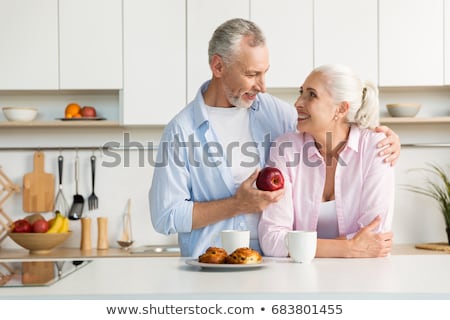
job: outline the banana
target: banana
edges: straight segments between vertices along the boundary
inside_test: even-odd
[[[51,226],[48,230],[47,233],[58,233],[60,229],[61,229],[64,223],[64,217],[62,214],[58,213],[57,213]]]
[[[69,231],[69,219],[67,217],[63,217],[63,223],[59,231],[57,232],[61,233],[64,233]]]

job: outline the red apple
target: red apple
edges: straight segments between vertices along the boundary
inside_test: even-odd
[[[265,191],[273,191],[281,189],[284,187],[284,178],[281,172],[278,168],[272,167],[264,167],[259,173],[256,181],[256,185],[258,189]]]
[[[49,224],[47,220],[43,219],[38,219],[40,220],[36,220],[32,225],[32,232],[37,233],[43,233],[47,232],[49,228]]]
[[[19,233],[27,233],[32,232],[32,226],[27,220],[23,219],[19,219],[19,220],[14,221],[12,227],[12,232]]]
[[[96,109],[94,107],[90,106],[84,106],[81,110],[81,116],[84,117],[96,117]]]

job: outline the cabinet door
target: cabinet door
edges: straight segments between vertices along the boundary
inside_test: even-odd
[[[58,89],[58,0],[1,0],[0,6],[0,90],[21,90]]]
[[[59,0],[60,49],[60,89],[122,89],[122,0]]]
[[[242,18],[249,19],[249,0],[189,0],[187,3],[187,89],[188,101],[193,99],[202,83],[211,78],[211,73],[208,60],[208,43],[215,29],[221,24],[227,20],[233,18]]]
[[[377,8],[377,0],[367,0],[363,1],[357,0],[315,0],[314,17],[314,56],[315,66],[319,66],[324,64],[337,63],[348,65],[360,76],[362,80],[369,80],[375,83],[378,81],[378,45],[377,41],[378,33]]]
[[[266,85],[273,88],[282,87],[299,87],[312,69],[313,65],[313,0],[280,0],[276,1],[268,0],[251,1],[251,19],[260,26],[266,36],[270,57],[270,69],[266,77]]]
[[[450,85],[450,0],[444,0],[444,19],[445,29],[444,33],[445,37],[444,39],[445,43],[444,42],[445,47],[444,51],[445,55],[445,60],[444,64],[445,68],[445,76],[444,74],[445,85]]]
[[[165,125],[186,103],[186,37],[185,0],[160,0],[156,1],[138,0],[124,0],[124,88],[122,92],[122,111],[124,124],[156,124]]]
[[[443,85],[444,60],[443,53],[444,52],[443,0],[379,0],[379,86],[414,86]]]

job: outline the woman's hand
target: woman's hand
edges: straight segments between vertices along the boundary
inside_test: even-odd
[[[350,248],[352,257],[359,258],[381,257],[385,257],[391,252],[392,246],[392,240],[393,236],[392,232],[382,233],[376,233],[372,230],[376,229],[381,222],[381,217],[377,216],[374,220],[366,226],[361,229],[350,241],[351,245]]]
[[[384,162],[389,162],[393,167],[399,159],[401,146],[399,137],[393,130],[386,126],[380,126],[375,128],[375,132],[381,132],[385,134],[386,138],[380,141],[377,146],[378,148],[383,149],[379,153],[380,156],[385,156]]]

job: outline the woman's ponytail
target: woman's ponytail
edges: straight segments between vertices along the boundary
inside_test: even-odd
[[[378,89],[373,83],[367,82],[363,88],[362,93],[361,104],[354,117],[353,121],[351,119],[347,119],[351,122],[353,122],[357,125],[362,128],[368,128],[373,129],[379,125],[379,108]]]

